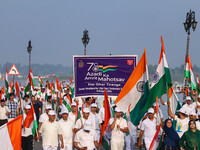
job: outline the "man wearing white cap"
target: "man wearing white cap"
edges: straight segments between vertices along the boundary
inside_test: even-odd
[[[153,108],[149,108],[148,111],[148,118],[143,121],[141,127],[141,129],[138,142],[138,147],[140,148],[141,146],[141,142],[143,134],[144,136],[145,148],[148,150],[155,134],[156,132],[156,119],[154,117],[154,110]]]
[[[117,106],[115,109],[115,118],[111,118],[109,121],[110,127],[112,131],[111,134],[111,150],[123,150],[124,146],[124,133],[127,133],[128,132],[128,128],[126,120],[121,117],[121,112],[122,112]]]
[[[75,124],[77,113],[77,107],[75,102],[74,101],[71,105],[71,112],[69,112],[69,118],[72,122],[73,120],[74,125]]]
[[[39,137],[38,135],[37,140],[41,140],[40,139],[41,134],[43,134],[43,139],[42,143],[43,147],[44,150],[57,150],[58,146],[58,135],[61,143],[61,146],[59,147],[64,148],[63,138],[62,134],[62,130],[58,123],[58,122],[55,121],[56,113],[52,110],[51,109],[48,113],[49,119],[48,121],[44,122],[39,130]]]
[[[86,119],[87,121],[90,114],[90,110],[88,108],[84,108],[83,113],[83,117],[79,118],[76,122],[74,129],[74,131],[75,133],[82,129],[85,121]]]
[[[170,103],[170,101],[166,102],[168,103],[168,115],[173,119],[177,121],[176,126],[176,131],[180,138],[182,137],[180,136],[184,135],[182,134],[188,130],[188,124],[189,120],[188,117],[185,117],[186,111],[183,107],[180,109],[179,108],[178,115],[179,116],[177,116],[171,112]]]
[[[88,120],[87,119],[84,123],[84,125],[83,129],[79,130],[76,134],[73,144],[75,148],[77,148],[79,150],[94,150],[95,148],[99,149],[99,146],[97,140],[97,136],[95,132],[91,127],[91,122]]]
[[[191,112],[190,112],[189,116],[189,120],[194,120],[195,122],[197,118],[197,114],[193,111]]]
[[[195,111],[195,108],[193,104],[192,105],[192,100],[190,96],[187,96],[186,99],[186,105],[185,103],[182,107],[184,108],[186,112],[186,116],[188,117],[190,113],[190,112]]]
[[[92,128],[96,131],[97,137],[97,141],[99,142],[100,137],[101,125],[102,121],[100,117],[96,112],[97,108],[97,104],[96,103],[92,103],[91,106],[91,111],[88,119],[92,122]]]
[[[32,150],[33,148],[33,141],[32,128],[30,128],[22,127],[22,149],[25,150]],[[30,105],[26,105],[24,109],[25,111],[25,113],[23,115],[23,123],[28,113],[31,108],[31,107]]]
[[[68,113],[69,113],[67,109],[66,110],[62,110],[62,119],[59,120],[58,123],[60,126],[62,130],[63,134],[62,134],[63,136],[64,148],[60,150],[72,150],[72,141],[73,133],[74,123],[69,119],[68,118]]]
[[[47,105],[45,109],[46,112],[40,115],[39,121],[38,130],[39,130],[43,122],[45,122],[49,120],[48,112],[52,109],[52,106],[51,105]]]

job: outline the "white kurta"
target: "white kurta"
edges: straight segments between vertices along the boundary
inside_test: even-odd
[[[89,133],[84,131],[82,128],[81,130],[77,132],[75,137],[74,141],[79,143],[80,147],[87,147],[87,150],[93,150],[95,147],[94,142],[97,141],[97,137],[95,132],[92,128],[91,131]]]
[[[144,135],[143,135],[145,143],[146,149],[149,149],[151,143],[154,136],[156,132],[156,119],[152,119],[154,120],[152,121],[148,118],[146,119],[142,122],[141,129],[142,130],[144,131]]]
[[[58,122],[55,121],[51,123],[52,122],[46,121],[48,122],[43,122],[43,123],[39,131],[39,132],[43,134],[43,146],[58,146],[58,135],[61,134],[62,134],[62,130],[59,125]]]

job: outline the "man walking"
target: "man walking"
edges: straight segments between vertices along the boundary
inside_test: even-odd
[[[59,120],[58,123],[60,127],[62,130],[63,136],[64,148],[60,150],[72,150],[72,141],[73,133],[74,123],[69,119],[68,118],[68,113],[69,113],[67,109],[66,110],[62,110],[62,119]]]
[[[124,133],[127,133],[128,132],[128,128],[126,120],[121,117],[121,112],[122,112],[117,106],[115,109],[115,117],[110,119],[109,122],[111,130],[112,130],[111,135],[111,150],[123,150],[124,148]]]
[[[61,146],[59,147],[64,148],[62,132],[62,130],[59,125],[55,120],[56,114],[53,110],[51,110],[48,112],[49,120],[46,122],[44,122],[39,130],[39,137],[38,135],[37,140],[41,140],[40,139],[41,134],[43,134],[43,144],[42,142],[43,148],[45,150],[57,150],[58,146],[58,135],[61,142]]]

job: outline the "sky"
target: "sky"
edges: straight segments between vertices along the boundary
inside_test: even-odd
[[[191,9],[196,12],[196,21],[200,23],[200,1],[198,0],[150,0],[0,0],[0,64],[8,63],[20,63],[23,65],[28,65],[28,55],[27,51],[28,41],[32,40],[32,63],[43,64],[61,64],[65,66],[71,66],[73,63],[73,55],[83,55],[84,49],[81,39],[83,35],[83,32],[86,28],[89,32],[90,41],[87,47],[87,55],[138,55],[140,59],[145,47],[147,50],[147,60],[148,64],[157,65],[159,60],[161,45],[160,36],[163,37],[167,60],[170,67],[175,67],[185,63],[184,62],[186,51],[187,34],[184,29],[183,23],[185,22],[187,12]],[[192,63],[200,67],[199,61],[200,51],[199,47],[200,41],[200,26],[198,23],[195,32],[191,31],[190,52],[189,52]]]

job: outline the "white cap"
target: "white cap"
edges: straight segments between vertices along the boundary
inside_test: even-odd
[[[156,107],[156,101],[155,104],[154,102],[152,106],[155,107]]]
[[[72,106],[76,106],[76,103],[74,102],[70,105]]]
[[[37,95],[37,98],[40,98],[40,95]]]
[[[52,106],[51,105],[47,105],[46,108],[47,109],[52,109]]]
[[[190,100],[191,101],[192,100],[190,96],[188,96],[187,95],[186,100]]]
[[[91,106],[92,107],[97,107],[97,104],[96,103],[92,103]]]
[[[84,108],[83,112],[86,113],[90,113],[90,112],[89,108]]]
[[[52,116],[56,115],[56,114],[54,110],[50,110],[48,113],[48,115]]]
[[[200,98],[200,94],[199,93],[198,98]]]
[[[69,113],[68,109],[64,109],[66,110],[62,110],[61,113],[62,114],[66,113],[67,115]]]
[[[115,110],[115,112],[122,112],[120,108],[116,107]]]
[[[190,115],[197,116],[197,114],[193,111],[188,114]]]
[[[31,106],[30,105],[26,105],[25,108],[26,109],[31,109]]]
[[[180,112],[186,114],[186,111],[183,107],[179,109],[178,112]]]
[[[84,128],[82,129],[89,131],[91,130],[91,122],[88,120],[87,119],[84,123]]]
[[[64,90],[67,90],[67,88],[64,88]]]
[[[152,113],[153,114],[154,113],[154,109],[153,108],[149,108],[148,111],[148,113]]]

